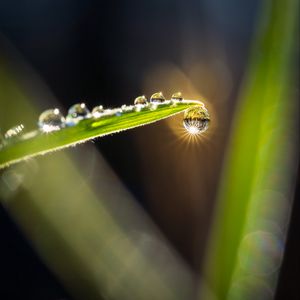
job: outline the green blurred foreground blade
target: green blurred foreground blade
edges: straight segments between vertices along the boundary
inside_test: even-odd
[[[248,299],[273,299],[278,273],[282,257],[286,233],[286,226],[289,215],[291,193],[296,165],[295,156],[297,141],[294,131],[295,119],[295,99],[291,88],[295,78],[294,61],[298,4],[297,0],[266,1],[257,37],[253,49],[248,72],[233,126],[232,138],[229,145],[221,184],[218,194],[218,199],[211,243],[208,251],[206,263],[206,276],[217,299],[243,300]]]
[[[91,300],[130,300],[134,299],[145,300],[153,299],[160,300],[181,300],[192,299],[193,289],[192,273],[174,252],[155,227],[151,221],[101,158],[94,145],[90,143],[84,147],[79,147],[74,151],[67,149],[44,159],[29,159],[0,170],[0,195],[1,203],[20,227],[42,260],[62,283],[74,299]],[[48,134],[43,134],[14,143],[5,145],[1,152],[2,162],[10,162],[23,155],[37,154],[52,147],[66,146],[86,139],[108,134],[138,125],[143,125],[174,114],[200,102],[183,102],[176,107],[162,106],[152,113],[144,111],[128,114],[123,118],[118,116],[96,120],[86,120],[74,127]],[[0,57],[0,69],[1,107],[5,107],[5,113],[0,111],[1,128],[6,128],[21,116],[27,129],[27,124],[35,125],[39,110],[32,103],[32,95],[28,95],[16,82],[2,63]],[[77,163],[70,156],[70,152],[79,156]]]
[[[7,142],[2,149],[0,144],[0,168],[2,168],[16,162],[29,158],[78,144],[99,137],[155,122],[182,112],[191,107],[203,104],[199,101],[193,100],[183,100],[181,101],[167,101],[163,104],[155,106],[155,109],[147,108],[140,111],[122,112],[120,115],[116,114],[99,118],[91,118],[81,121],[74,126],[68,127],[54,132],[46,133],[38,130],[23,134],[20,138]]]
[[[19,225],[43,260],[75,299],[90,300],[100,299],[127,300],[137,299],[142,300],[182,300],[191,299],[192,287],[192,277],[188,269],[180,260],[161,236],[150,220],[131,198],[129,194],[103,160],[93,145],[88,145],[76,151],[81,159],[81,164],[76,165],[67,155],[71,151],[67,150],[43,159],[31,160],[14,165],[4,170],[0,183],[0,191],[5,198],[3,204]],[[10,178],[10,183],[15,178],[20,187],[14,191],[7,187],[8,191],[4,193],[5,178]],[[82,152],[85,157],[84,162],[85,166],[82,166]]]

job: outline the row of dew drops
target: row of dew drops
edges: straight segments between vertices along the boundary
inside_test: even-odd
[[[39,129],[43,132],[47,133],[59,130],[63,128],[73,126],[82,120],[92,118],[97,119],[106,116],[120,116],[126,112],[140,111],[146,108],[154,111],[159,105],[168,104],[172,104],[176,105],[176,102],[184,100],[183,99],[181,92],[177,92],[172,95],[171,100],[166,100],[162,92],[156,92],[151,96],[149,102],[144,94],[134,99],[134,105],[122,105],[121,108],[109,109],[104,109],[102,105],[97,106],[93,108],[92,113],[87,107],[85,103],[78,103],[71,106],[68,111],[66,118],[63,115],[58,108],[49,109],[41,113],[38,122]],[[187,110],[184,116],[183,124],[187,131],[193,134],[197,134],[206,130],[208,126],[209,117],[206,109],[202,105],[199,112],[199,108]],[[21,134],[24,128],[22,124],[5,131],[4,138],[0,136],[2,140],[2,145],[5,144],[5,140],[13,139]]]
[[[144,108],[156,109],[158,105],[166,103],[166,100],[161,91],[152,95],[149,102],[144,95],[137,97],[134,101],[134,105],[122,105],[121,108],[109,109],[104,109],[102,105],[96,106],[93,108],[92,112],[88,109],[85,103],[80,103],[72,105],[69,109],[66,118],[63,116],[57,108],[51,109],[45,111],[40,115],[38,125],[40,129],[44,132],[49,132],[58,130],[67,126],[74,126],[80,121],[84,119],[88,119],[92,117],[96,119],[106,116],[121,116],[123,113],[136,111],[140,111]],[[180,92],[178,92],[172,95],[171,101],[175,100],[180,101],[183,99]]]

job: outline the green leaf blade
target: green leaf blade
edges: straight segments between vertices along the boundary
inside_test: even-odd
[[[194,100],[184,100],[176,102],[176,105],[170,102],[159,106],[154,110],[149,109],[144,109],[138,112],[136,111],[122,113],[120,116],[115,115],[109,116],[104,116],[100,118],[91,118],[83,120],[74,126],[64,128],[58,131],[54,131],[49,133],[45,133],[39,130],[34,131],[24,134],[17,139],[8,142],[0,151],[0,169],[14,163],[30,158],[58,150],[91,140],[96,138],[145,125],[170,117],[182,112],[191,107],[197,105],[202,105],[202,102]]]

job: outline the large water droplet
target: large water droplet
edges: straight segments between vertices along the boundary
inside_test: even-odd
[[[59,130],[64,127],[65,127],[65,120],[64,116],[60,113],[59,109],[55,108],[56,109],[49,109],[43,112],[39,117],[38,125],[40,129],[44,132],[50,132]]]
[[[150,101],[152,103],[163,103],[165,100],[165,98],[162,92],[158,92],[156,93],[155,93],[151,96]]]
[[[94,107],[92,111],[92,114],[94,118],[98,118],[101,117],[104,111],[103,106],[101,105]]]
[[[19,135],[20,135],[24,128],[24,125],[22,124],[15,126],[6,131],[4,135],[5,139],[7,139],[15,137]]]
[[[147,103],[147,97],[146,99],[145,95],[141,95],[143,96],[137,96],[139,97],[135,98],[134,103],[134,105],[146,105]]]
[[[80,121],[84,119],[90,118],[91,114],[85,103],[77,103],[79,104],[75,104],[69,108],[68,113],[66,120],[66,124],[69,126],[75,125],[76,124]]]
[[[186,130],[191,134],[199,134],[207,130],[208,128],[210,118],[207,110],[204,106],[200,105],[198,106],[192,107],[185,111],[184,116],[183,124]]]
[[[181,92],[177,92],[175,93],[171,96],[171,100],[183,101],[181,100],[183,100],[182,93]]]

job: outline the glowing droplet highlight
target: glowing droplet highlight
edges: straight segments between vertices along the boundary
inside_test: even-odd
[[[65,127],[65,120],[64,116],[60,113],[59,109],[55,108],[56,109],[49,109],[45,111],[39,116],[38,125],[40,129],[44,132],[50,132],[59,130],[64,127]]]
[[[157,104],[165,102],[165,98],[162,92],[158,92],[156,93],[155,93],[151,96],[150,101],[152,103],[159,103]]]
[[[68,113],[66,120],[66,124],[69,126],[72,126],[76,124],[80,121],[84,119],[90,118],[91,114],[85,103],[77,103],[79,104],[75,104],[69,108]]]
[[[203,105],[199,105],[199,106],[192,107],[185,111],[184,116],[183,125],[187,131],[191,134],[199,134],[207,130],[209,125],[210,118],[207,110]]]

